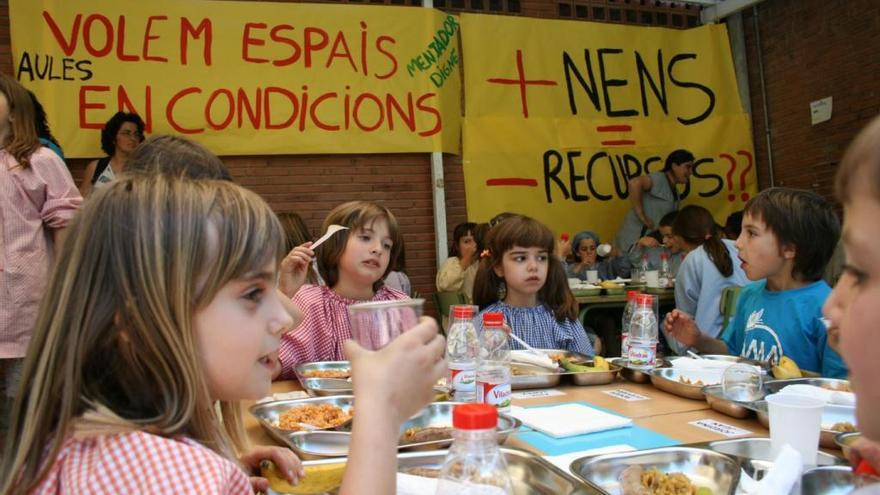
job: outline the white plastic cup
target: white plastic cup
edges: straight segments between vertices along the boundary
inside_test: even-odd
[[[587,281],[592,284],[595,284],[599,282],[599,279],[598,270],[587,270],[586,274],[587,276]]]
[[[363,347],[369,350],[375,350],[380,349],[391,342],[396,337],[417,324],[422,314],[424,299],[407,299],[399,300],[363,303],[348,306],[351,324],[352,338]]]
[[[659,270],[650,270],[645,272],[645,278],[647,287],[652,288],[659,288]]]
[[[774,394],[766,397],[769,416],[772,456],[774,460],[784,445],[788,444],[801,454],[804,465],[815,465],[819,442],[822,415],[825,405],[822,400],[805,395],[787,394]]]
[[[581,280],[578,278],[567,278],[569,287],[573,287],[581,284]]]

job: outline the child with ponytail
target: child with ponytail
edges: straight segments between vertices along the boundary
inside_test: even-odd
[[[686,254],[676,276],[675,295],[676,308],[680,311],[692,316],[703,334],[716,338],[722,330],[723,315],[720,310],[721,294],[725,288],[733,285],[742,286],[749,282],[739,264],[734,262],[737,258],[737,251],[734,241],[724,239],[717,227],[710,212],[701,206],[689,205],[679,211],[672,225],[672,230],[677,242]],[[667,335],[667,340],[672,350],[680,354],[686,351],[686,346]]]

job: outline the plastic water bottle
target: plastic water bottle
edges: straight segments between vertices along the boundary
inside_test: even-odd
[[[503,328],[503,314],[499,312],[488,312],[483,314],[483,328],[479,338],[480,348],[476,378],[477,384],[477,402],[493,405],[500,411],[505,412],[510,411],[511,397],[511,382],[510,349],[507,333]]]
[[[437,487],[437,495],[504,495],[513,493],[512,482],[506,463],[497,443],[497,426],[498,414],[496,409],[486,404],[467,404],[453,407],[453,442],[442,467]]]
[[[636,299],[636,304],[630,326],[629,339],[628,362],[630,367],[640,369],[648,369],[655,367],[656,351],[658,340],[658,322],[654,307],[654,297],[648,294],[639,294]]]
[[[639,294],[638,291],[631,290],[627,292],[627,301],[623,311],[621,331],[621,356],[624,358],[628,358],[630,325],[636,304],[636,299]]]
[[[449,370],[448,382],[455,401],[462,402],[475,402],[476,396],[476,375],[477,359],[480,347],[477,331],[473,323],[475,307],[467,305],[456,305],[452,307],[453,321],[447,333],[447,358]]]
[[[649,265],[649,259],[647,253],[643,253],[641,257],[640,268],[640,277],[638,282],[642,283],[646,283],[646,273],[650,270]]]
[[[673,277],[670,272],[669,259],[669,253],[664,252],[660,254],[661,263],[661,267],[659,273],[659,288],[667,288],[671,286],[671,281]]]

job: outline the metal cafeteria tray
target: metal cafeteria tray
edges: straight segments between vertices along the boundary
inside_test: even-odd
[[[311,397],[320,397],[342,395],[351,395],[353,392],[352,383],[346,379],[324,378],[303,378],[300,381],[303,388]]]
[[[620,484],[618,478],[624,469],[632,465],[640,465],[646,470],[655,468],[665,473],[684,473],[696,487],[706,487],[715,495],[733,495],[739,482],[740,468],[736,461],[728,456],[705,448],[685,447],[669,447],[616,454],[610,454],[578,459],[572,462],[570,469],[575,476],[587,483],[591,483],[612,495],[620,495]]]
[[[698,370],[682,370],[674,368],[655,368],[650,372],[652,384],[657,388],[672,394],[686,398],[697,400],[704,400],[705,397],[702,390],[705,385],[710,385],[720,382],[721,373],[709,373]],[[699,384],[689,384],[679,381],[680,377]],[[713,379],[718,381],[713,383]]]
[[[621,357],[609,359],[610,363],[621,367],[620,374],[626,380],[637,383],[647,383],[651,381],[650,370],[639,369],[630,367],[628,365],[628,359]],[[661,358],[657,358],[657,363],[654,369],[662,368],[666,368],[671,365],[668,360]]]
[[[762,479],[764,474],[774,465],[770,438],[746,438],[744,439],[723,440],[706,443],[707,448],[716,452],[728,455],[735,459],[749,476],[756,480]],[[817,466],[831,466],[843,464],[845,461],[835,456],[820,451],[817,455]]]
[[[708,385],[703,388],[703,392],[710,407],[719,412],[737,418],[746,418],[754,411],[759,413],[759,421],[767,428],[769,423],[766,413],[766,405],[762,400],[754,401],[738,401],[727,398],[724,394],[720,385]],[[806,384],[836,388],[848,387],[849,383],[845,380],[821,378],[800,378],[788,380],[771,380],[764,382],[762,397],[767,394],[776,393],[787,385],[798,384]]]
[[[834,436],[834,441],[837,446],[842,452],[844,458],[849,458],[849,450],[853,442],[861,437],[861,432],[846,432],[844,433],[839,433]]]
[[[834,441],[834,436],[842,432],[829,429],[836,423],[847,423],[856,424],[854,406],[830,405],[825,406],[821,420],[822,428],[820,435],[820,447],[834,449],[840,448]],[[849,384],[847,380],[827,378],[810,378],[765,381],[764,387],[765,395],[777,393],[786,386],[794,384],[804,384],[849,391]],[[769,429],[769,417],[766,400],[754,401],[756,402],[742,404],[756,412],[759,423]]]
[[[347,455],[350,438],[350,431],[314,431],[289,433],[278,438],[293,449],[303,459],[313,459],[331,457],[342,457]],[[407,429],[419,427],[452,427],[452,410],[454,406],[462,403],[450,402],[436,402],[430,404],[424,409],[401,425],[400,433],[401,439]],[[503,443],[511,433],[515,431],[521,426],[521,422],[514,417],[499,413],[498,426],[498,438],[499,444]],[[445,448],[451,443],[451,439],[440,439],[436,440],[414,443],[401,443],[398,448],[408,450],[433,450]]]
[[[745,358],[740,356],[719,354],[700,354],[700,358],[739,364],[746,364],[755,366],[761,369],[762,374],[768,375],[771,367],[770,362],[764,361],[757,361]]]
[[[609,362],[610,369],[606,371],[572,372],[559,368],[555,371],[533,365],[521,363],[512,363],[512,369],[511,386],[513,390],[541,388],[551,388],[559,386],[563,380],[582,386],[606,384],[613,381],[622,368],[618,365],[614,365]],[[538,349],[548,355],[558,354],[579,364],[587,364],[592,363],[593,359],[585,355],[567,350],[545,349]]]
[[[289,443],[288,438],[298,432],[291,431],[282,429],[277,426],[279,418],[283,413],[294,407],[309,404],[329,404],[337,406],[348,412],[353,406],[354,396],[332,396],[330,397],[314,397],[306,399],[298,399],[264,402],[253,405],[250,409],[250,413],[255,416],[266,431],[275,439],[285,443]],[[350,428],[351,420],[339,427],[330,429],[346,429]]]
[[[519,449],[501,448],[513,482],[513,495],[602,495],[603,492],[589,484],[586,485],[546,461],[539,456]],[[426,452],[404,453],[398,454],[398,472],[423,475],[436,472],[439,476],[439,471],[447,454],[445,450]],[[416,468],[418,472],[410,472]]]
[[[741,419],[749,416],[753,413],[753,409],[747,406],[748,403],[728,399],[724,394],[721,385],[708,385],[701,389],[710,408],[717,411],[732,417]]]
[[[816,494],[829,495],[846,495],[861,487],[880,482],[876,477],[856,475],[849,466],[830,466],[814,468],[806,471],[801,478],[800,483],[793,488],[789,495],[812,495]]]

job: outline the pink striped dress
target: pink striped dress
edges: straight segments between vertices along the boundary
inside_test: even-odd
[[[282,369],[279,379],[296,379],[294,368],[303,362],[344,360],[343,342],[351,337],[351,325],[347,307],[352,304],[367,302],[346,298],[341,296],[328,287],[315,285],[304,285],[294,296],[293,301],[304,313],[304,320],[300,326],[282,336],[279,353]],[[375,294],[370,302],[407,299],[407,294],[383,286]]]
[[[30,167],[22,168],[12,156],[4,150],[0,150],[0,359],[24,357],[54,257],[52,231],[66,227],[80,206],[82,199],[64,162],[48,148],[41,147],[30,157]]]
[[[84,440],[68,439],[52,465],[48,474],[32,493],[36,495],[91,494],[213,494],[245,495],[253,493],[248,476],[236,464],[188,438],[170,439],[142,432],[131,432],[92,437]]]

